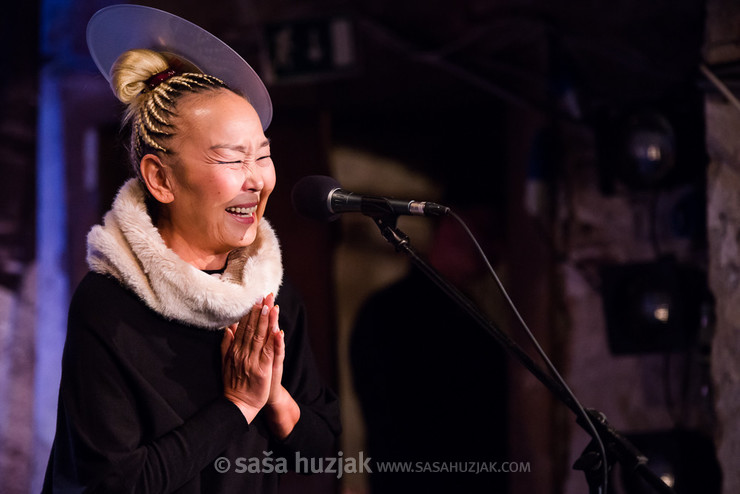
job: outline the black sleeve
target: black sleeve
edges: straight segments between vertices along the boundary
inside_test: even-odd
[[[303,457],[327,457],[336,455],[336,440],[341,431],[338,399],[335,393],[327,387],[319,374],[311,348],[307,329],[305,309],[299,295],[287,280],[279,294],[277,302],[280,306],[280,327],[285,331],[286,343],[286,354],[284,366],[283,385],[299,405],[301,413],[300,418],[290,435],[280,443],[281,448],[289,453],[299,452]]]
[[[238,408],[220,394],[220,364],[216,363],[212,377],[218,381],[210,398],[192,401],[192,409],[175,411],[163,396],[160,382],[155,383],[156,375],[142,378],[139,367],[131,368],[131,355],[122,356],[122,350],[138,352],[138,365],[147,366],[148,359],[140,356],[152,349],[141,347],[159,322],[153,319],[140,320],[141,302],[114,281],[96,275],[81,284],[71,304],[67,337],[65,344],[59,402],[57,432],[43,492],[144,492],[148,493],[171,492],[187,484],[200,493],[200,475],[224,450],[248,452],[252,446],[234,450],[234,439],[261,438],[261,424],[248,425]],[[293,290],[288,287],[280,291],[281,324],[286,336],[286,356],[283,384],[300,406],[301,416],[290,436],[275,446],[290,453],[316,457],[331,456],[340,429],[337,397],[320,380],[308,340],[303,306]],[[210,342],[206,346],[216,352],[220,335],[207,333]],[[140,327],[138,332],[121,328],[127,325]],[[138,344],[129,340],[143,335],[145,339]],[[165,334],[168,327],[158,329]],[[158,364],[152,360],[152,369]]]
[[[176,489],[194,477],[222,451],[235,434],[249,427],[238,408],[225,398],[216,399],[184,420],[174,416],[163,418],[179,425],[153,440],[145,440],[154,425],[143,420],[127,376],[108,343],[72,308],[63,358],[62,383],[60,389],[57,434],[51,460],[44,492],[60,491],[80,492],[80,486],[86,486],[85,492],[121,493],[126,492],[165,493]]]

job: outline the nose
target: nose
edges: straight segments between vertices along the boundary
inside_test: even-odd
[[[244,179],[242,189],[246,191],[260,192],[264,187],[264,180],[261,173],[259,171],[259,167],[252,163],[245,162],[242,168],[244,172]]]

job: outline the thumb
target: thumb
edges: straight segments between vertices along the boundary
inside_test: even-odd
[[[224,333],[222,340],[220,349],[221,349],[222,360],[224,360],[232,343],[234,339],[234,333],[238,324],[236,323],[230,326],[225,328]]]

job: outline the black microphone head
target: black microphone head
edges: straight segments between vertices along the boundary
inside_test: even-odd
[[[293,207],[296,212],[306,217],[323,221],[333,221],[340,216],[332,212],[329,205],[330,201],[330,195],[332,191],[341,187],[338,181],[331,177],[319,175],[313,175],[304,177],[297,182],[292,189],[291,198]]]

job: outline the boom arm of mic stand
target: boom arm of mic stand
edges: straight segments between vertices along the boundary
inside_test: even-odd
[[[384,238],[395,247],[397,251],[405,253],[414,265],[418,268],[499,343],[576,415],[578,423],[589,435],[593,435],[584,420],[577,404],[563,386],[544,370],[515,342],[484,315],[475,304],[418,255],[410,245],[409,237],[396,227],[397,215],[370,215],[378,226]],[[658,492],[666,494],[674,494],[673,490],[647,467],[647,458],[613,428],[608,423],[602,413],[589,409],[590,420],[604,444],[608,458],[602,460],[611,463],[616,460],[627,469],[640,475]],[[574,468],[583,469],[593,492],[600,492],[596,478],[598,470],[602,470],[600,453],[590,444]]]

